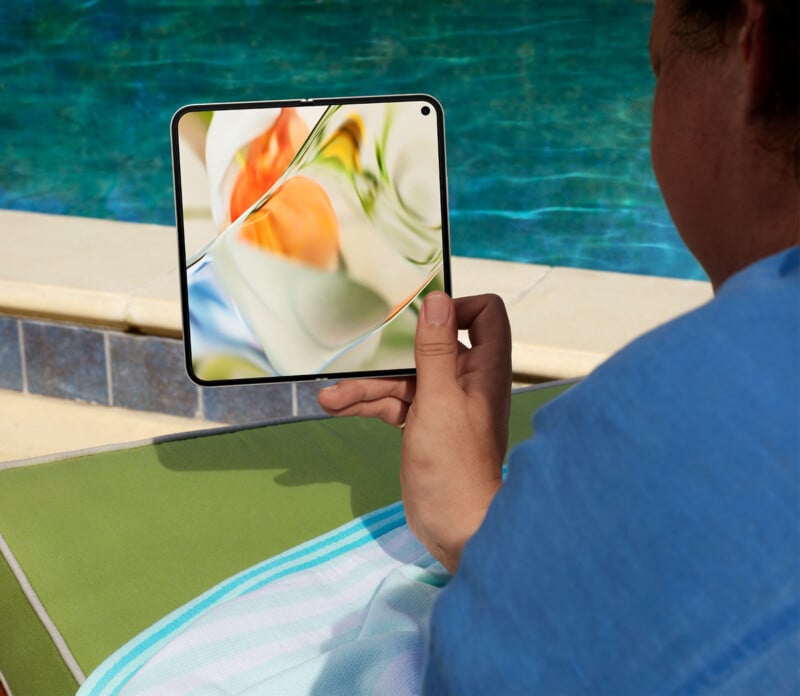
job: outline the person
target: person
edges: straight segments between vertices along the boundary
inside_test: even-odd
[[[370,416],[403,428],[400,479],[410,529],[454,576],[437,600],[432,617],[424,685],[428,693],[784,693],[800,691],[800,207],[800,116],[798,112],[798,0],[656,0],[648,48],[656,79],[651,142],[653,169],[676,228],[707,273],[716,294],[711,302],[639,338],[537,414],[534,437],[513,450],[503,483],[511,373],[509,324],[501,301],[493,295],[452,299],[442,293],[429,293],[420,310],[415,347],[417,378],[343,381],[319,393],[319,403],[330,414]],[[457,329],[469,330],[471,349],[457,343]]]

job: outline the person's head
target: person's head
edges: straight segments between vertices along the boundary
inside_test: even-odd
[[[682,237],[704,267],[715,287],[749,263],[800,242],[798,214],[800,205],[800,29],[797,0],[656,0],[650,43],[651,62],[657,78],[651,148],[654,169],[668,207]]]

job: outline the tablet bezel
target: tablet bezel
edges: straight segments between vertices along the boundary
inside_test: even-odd
[[[179,137],[178,127],[181,118],[188,113],[212,111],[320,106],[421,101],[429,105],[436,117],[437,148],[442,238],[442,270],[444,291],[451,295],[450,239],[443,107],[437,99],[425,93],[412,94],[308,98],[276,100],[200,103],[186,105],[177,110],[173,116],[170,125],[174,191],[178,245],[181,306],[185,368],[190,379],[198,385],[205,387],[278,383],[352,378],[413,376],[415,372],[413,365],[406,368],[367,370],[353,370],[304,374],[269,375],[215,380],[209,380],[197,375],[193,369],[186,243]]]

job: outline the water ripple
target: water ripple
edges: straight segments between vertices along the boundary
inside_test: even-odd
[[[445,107],[453,247],[458,253],[590,267],[618,267],[639,272],[694,277],[698,267],[689,255],[666,250],[682,248],[649,168],[650,95],[653,83],[646,54],[651,8],[648,3],[620,3],[607,0],[540,0],[534,3],[499,0],[432,4],[423,0],[372,4],[368,13],[355,3],[314,1],[221,4],[218,0],[154,0],[150,3],[15,1],[4,4],[0,37],[0,149],[7,166],[0,168],[0,206],[174,225],[168,123],[182,104],[393,92],[426,92],[437,96]]]

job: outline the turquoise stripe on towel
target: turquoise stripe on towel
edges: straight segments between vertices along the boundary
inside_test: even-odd
[[[329,533],[268,560],[225,581],[156,623],[111,656],[90,676],[79,692],[79,696],[144,693],[187,693],[182,684],[193,684],[193,690],[206,677],[229,693],[244,693],[280,671],[283,679],[297,679],[291,687],[297,694],[323,679],[332,654],[350,653],[353,664],[366,655],[373,655],[370,668],[352,677],[381,678],[382,666],[402,644],[407,653],[408,635],[392,644],[393,621],[403,624],[412,614],[418,625],[424,625],[434,595],[445,581],[446,573],[424,550],[408,531],[400,502],[353,521]],[[405,616],[383,607],[386,587],[400,588],[407,602]],[[368,619],[380,629],[372,633],[356,622]],[[307,613],[304,622],[293,618]],[[286,645],[299,645],[293,652]]]

